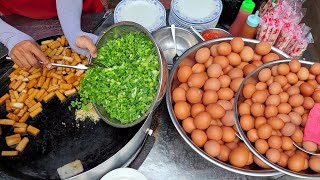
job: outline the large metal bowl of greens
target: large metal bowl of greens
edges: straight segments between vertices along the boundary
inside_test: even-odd
[[[105,122],[114,127],[123,128],[132,127],[145,119],[160,103],[165,93],[168,74],[167,64],[162,53],[151,34],[145,28],[138,24],[133,22],[121,22],[109,27],[101,36],[96,45],[98,50],[98,56],[90,61],[93,67],[88,69],[85,76],[81,82],[80,93],[82,103],[92,102],[99,115]]]

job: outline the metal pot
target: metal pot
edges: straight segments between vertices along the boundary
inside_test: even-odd
[[[310,178],[319,179],[320,175],[315,173],[311,174],[311,172],[303,171],[299,173],[291,171],[288,169],[282,167],[270,161],[264,156],[259,153],[254,147],[248,139],[241,127],[238,114],[238,105],[242,103],[245,99],[243,96],[242,91],[243,88],[249,78],[254,78],[252,79],[258,80],[258,75],[260,71],[261,70],[265,68],[269,68],[279,64],[284,64],[282,63],[288,64],[291,60],[287,59],[289,60],[280,60],[272,61],[263,65],[260,66],[250,73],[242,82],[237,93],[236,93],[234,101],[234,113],[235,116],[237,129],[242,139],[254,155],[258,157],[258,158],[269,166],[281,172],[289,175],[292,176],[300,178]],[[314,62],[312,62],[304,61],[300,60],[301,66],[309,69]]]
[[[230,171],[246,175],[255,176],[275,176],[281,173],[277,171],[272,169],[264,169],[254,166],[250,166],[242,168],[235,167],[210,156],[201,149],[194,144],[191,139],[186,133],[183,129],[175,115],[173,110],[172,99],[171,95],[172,91],[178,84],[177,75],[177,71],[180,63],[189,58],[194,59],[195,54],[197,50],[203,47],[210,47],[215,44],[222,42],[228,42],[234,38],[232,37],[226,37],[224,38],[219,38],[206,41],[198,44],[192,47],[185,52],[179,59],[174,66],[170,73],[166,97],[166,101],[168,110],[172,121],[177,130],[187,144],[193,149],[200,155],[207,160],[216,165]],[[278,54],[282,58],[289,58],[289,55],[274,47],[272,47],[271,52]],[[245,45],[253,47],[260,41],[244,38]]]

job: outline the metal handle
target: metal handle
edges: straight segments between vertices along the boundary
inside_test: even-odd
[[[175,30],[175,26],[173,23],[171,26],[171,30],[173,41],[174,42],[175,54],[177,54],[177,48],[176,41]]]
[[[194,28],[193,26],[190,26],[190,28],[201,40],[205,41],[205,40],[199,32],[195,29]]]

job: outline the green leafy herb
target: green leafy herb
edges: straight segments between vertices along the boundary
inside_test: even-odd
[[[117,39],[109,41],[102,47],[100,48],[98,56],[94,63],[100,64],[101,66],[88,69],[85,76],[81,81],[79,95],[80,93],[80,102],[73,102],[72,106],[76,107],[80,107],[89,103],[89,102],[96,103],[103,106],[111,116],[111,118],[115,118],[119,120],[124,124],[130,123],[144,115],[150,106],[157,93],[157,89],[159,78],[159,66],[157,52],[152,42],[147,35],[141,32],[130,32]]]

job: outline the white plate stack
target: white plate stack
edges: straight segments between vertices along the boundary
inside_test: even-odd
[[[180,27],[189,28],[192,26],[199,31],[201,31],[210,28],[214,28],[217,24],[219,20],[223,7],[221,0],[172,0],[170,9],[169,20],[169,25],[174,24]]]
[[[146,28],[150,32],[152,32],[164,26],[166,26],[166,11],[163,5],[157,0],[123,0],[119,2],[119,3],[116,7],[114,13],[114,19],[115,23],[117,23],[123,21],[130,21],[135,22],[141,25]]]

